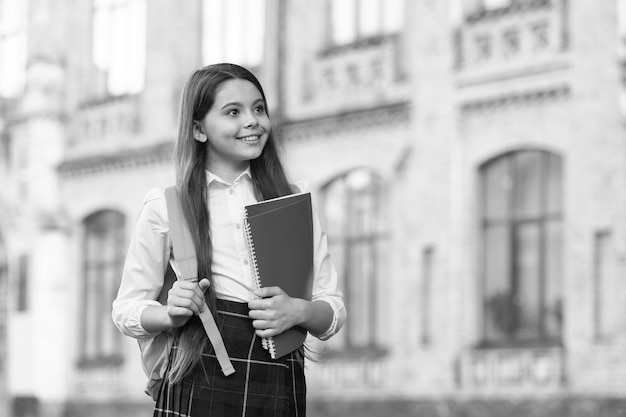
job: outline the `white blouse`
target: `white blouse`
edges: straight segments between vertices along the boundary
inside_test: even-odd
[[[161,290],[168,261],[175,272],[179,273],[178,265],[171,255],[171,242],[165,197],[163,189],[153,189],[148,192],[130,244],[117,297],[113,303],[112,317],[117,327],[126,335],[137,338],[154,337],[141,326],[141,315],[148,306],[161,304],[155,301]],[[256,202],[249,169],[241,174],[232,184],[207,171],[211,235],[213,248],[212,271],[214,289],[218,298],[233,301],[246,303],[255,298],[253,294],[254,286],[250,264],[250,254],[246,245],[244,227],[244,206]],[[333,310],[333,320],[329,328],[322,334],[313,336],[325,341],[340,330],[347,317],[342,294],[337,287],[337,273],[329,254],[326,235],[314,210],[314,277],[312,301],[326,301]]]

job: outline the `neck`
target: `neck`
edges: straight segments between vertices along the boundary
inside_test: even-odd
[[[207,164],[206,169],[215,175],[219,176],[221,178],[231,184],[248,168],[249,164],[246,160],[246,162],[236,166],[225,165]]]

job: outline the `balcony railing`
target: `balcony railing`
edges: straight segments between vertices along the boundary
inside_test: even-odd
[[[126,142],[139,132],[139,96],[135,95],[124,95],[126,96],[109,97],[105,99],[86,102],[80,105],[72,122],[70,147],[74,150],[84,151],[88,153],[90,149],[96,149],[100,151],[110,146],[114,147]]]
[[[479,10],[466,17],[458,31],[456,45],[457,67],[464,78],[491,76],[509,76],[513,73],[531,73],[542,68],[548,69],[564,65],[559,59],[568,48],[568,6],[566,0],[534,0],[521,2],[512,2],[510,6],[495,10]]]
[[[526,393],[547,392],[560,390],[565,380],[564,354],[561,347],[548,348],[491,349],[467,351],[463,354],[460,361],[460,372],[462,388],[467,391],[493,394],[504,393],[513,393],[522,395]]]
[[[299,114],[309,117],[332,114],[338,112],[356,110],[405,101],[407,81],[401,63],[400,37],[396,35],[386,35],[362,40],[356,43],[330,48],[322,51],[305,65],[300,92],[294,105],[287,106],[289,116],[297,118]]]

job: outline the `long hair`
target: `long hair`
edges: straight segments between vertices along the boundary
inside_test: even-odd
[[[255,76],[245,68],[232,64],[224,63],[206,66],[194,72],[183,87],[180,106],[178,135],[174,150],[176,177],[176,184],[184,217],[189,227],[196,250],[199,279],[207,277],[212,283],[204,296],[211,311],[215,315],[216,297],[211,272],[212,268],[212,247],[205,163],[208,150],[208,141],[203,143],[194,139],[193,130],[194,123],[202,120],[214,104],[218,88],[224,82],[233,79],[247,80],[254,84],[262,96],[266,109],[268,108],[265,95],[261,85]],[[251,175],[257,199],[262,200],[287,195],[292,193],[279,157],[274,135],[270,132],[267,142],[260,156],[250,161]],[[168,377],[171,383],[179,382],[198,362],[207,342],[207,338],[198,316],[193,316],[186,324],[177,330],[178,343]]]

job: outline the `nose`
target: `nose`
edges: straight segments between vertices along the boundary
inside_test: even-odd
[[[255,127],[258,125],[258,121],[254,114],[250,113],[248,113],[247,121],[246,122],[244,127],[246,128],[250,128]]]

